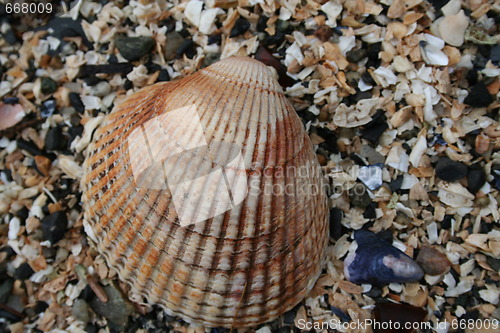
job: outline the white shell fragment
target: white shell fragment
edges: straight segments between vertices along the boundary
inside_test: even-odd
[[[449,64],[449,60],[445,53],[441,51],[444,46],[444,41],[439,38],[429,34],[424,34],[423,40],[420,43],[420,48],[422,57],[427,64],[431,65],[440,66],[445,66]]]
[[[454,46],[461,46],[464,42],[464,38],[465,32],[469,24],[469,18],[465,15],[463,10],[460,10],[460,12],[454,15],[449,15],[444,17],[441,21],[439,25],[439,32],[442,39],[448,44]]]
[[[342,127],[354,127],[366,124],[372,119],[371,116],[380,104],[382,99],[380,98],[373,98],[369,99],[365,99],[358,101],[356,105],[347,106],[343,103],[339,105],[335,111],[333,121],[337,126]]]

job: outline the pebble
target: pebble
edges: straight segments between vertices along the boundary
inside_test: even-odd
[[[130,61],[138,60],[139,59],[150,52],[154,45],[154,39],[150,37],[120,37],[115,40],[116,46],[122,56],[126,59]]]
[[[428,246],[423,246],[420,250],[416,259],[417,262],[426,274],[433,275],[439,275],[444,274],[449,271],[451,264],[447,257],[441,252],[433,248]]]
[[[278,81],[283,88],[288,87],[293,85],[294,83],[293,79],[286,74],[287,70],[285,66],[277,59],[273,55],[269,50],[262,46],[259,46],[257,50],[255,55],[255,59],[258,60],[268,66],[272,66],[276,70],[278,74]]]
[[[427,311],[421,308],[406,304],[402,304],[387,302],[389,303],[382,303],[376,304],[373,313],[378,325],[374,329],[374,333],[413,333],[417,331],[412,328],[422,325],[427,315]],[[397,327],[400,329],[395,329]]]
[[[429,0],[429,2],[433,5],[436,10],[439,10],[449,2],[449,0]]]
[[[43,239],[51,242],[52,245],[56,243],[63,238],[67,228],[68,222],[66,213],[63,211],[58,211],[43,218],[42,225]]]
[[[346,57],[349,62],[356,63],[365,58],[366,56],[367,58],[367,52],[365,49],[361,48],[359,49],[357,49],[349,51],[346,53]]]
[[[490,55],[489,56],[492,61],[498,65],[498,62],[500,62],[500,44],[493,45],[490,51]]]
[[[473,165],[469,167],[469,170],[467,176],[467,182],[468,180],[467,189],[468,189],[470,193],[475,194],[478,192],[481,187],[485,184],[486,180],[486,175],[482,167],[478,164],[473,164]]]
[[[361,137],[366,139],[373,144],[378,143],[380,137],[383,133],[388,127],[387,120],[383,110],[379,109],[376,112],[369,123],[365,125],[363,130],[361,132]]]
[[[167,40],[165,48],[165,56],[167,60],[172,60],[176,57],[177,51],[183,43],[185,39],[184,38],[181,34],[175,31],[173,31],[166,34],[166,36]]]
[[[108,285],[103,287],[108,297],[108,301],[105,303],[101,302],[98,297],[94,296],[89,303],[92,310],[108,319],[118,331],[125,331],[128,324],[128,317],[134,313],[134,307],[122,293],[122,292],[112,285]]]
[[[159,82],[170,81],[170,76],[167,70],[165,69],[161,69],[156,82]]]
[[[42,117],[45,118],[52,116],[56,109],[56,101],[51,99],[44,102],[40,108],[40,112]]]
[[[85,110],[85,108],[83,103],[81,99],[79,94],[75,92],[71,92],[70,94],[69,92],[69,100],[71,105],[78,113],[83,114]]]
[[[362,145],[360,149],[360,155],[368,160],[369,164],[373,164],[384,163],[385,161],[385,157],[378,152],[373,148],[370,146],[366,145]]]
[[[191,59],[195,56],[197,51],[196,50],[195,44],[192,39],[185,39],[179,47],[176,52],[176,56],[177,58],[181,58],[184,54],[189,58]]]
[[[460,162],[454,161],[449,158],[445,156],[446,157],[441,157],[436,165],[435,170],[436,176],[441,179],[445,181],[452,182],[460,179],[467,176],[468,169],[466,165]]]
[[[101,73],[104,74],[113,74],[118,73],[123,75],[127,74],[133,70],[133,64],[126,62],[128,63],[113,63],[97,65],[85,65],[80,68],[80,74],[82,77],[91,76]]]
[[[341,225],[343,215],[342,211],[339,208],[335,207],[330,210],[329,228],[330,232],[330,237],[331,237],[336,240],[340,238],[343,234],[343,228],[342,223]]]
[[[34,273],[34,271],[31,267],[26,261],[25,263],[21,264],[15,271],[13,275],[14,278],[18,280],[26,280],[30,278]]]
[[[81,321],[86,324],[89,320],[89,316],[88,305],[85,300],[81,299],[76,299],[73,304],[72,311],[72,316],[76,319]]]
[[[470,92],[464,100],[464,103],[470,106],[475,107],[486,107],[493,102],[493,98],[486,87],[484,83],[480,81],[471,88]]]
[[[92,47],[92,43],[89,42],[83,29],[81,23],[81,19],[74,20],[70,17],[57,17],[49,22],[48,25],[35,30],[48,30],[52,32],[51,35],[61,40],[61,41],[66,37],[74,37],[78,36],[82,38],[83,43],[88,47]]]
[[[10,278],[6,278],[0,285],[0,304],[6,304],[9,297],[11,293],[12,288],[14,283],[14,280]]]
[[[355,251],[351,251],[344,262],[344,274],[347,279],[354,283],[361,284],[368,283],[376,285],[385,285],[391,283],[399,283],[419,281],[425,275],[421,267],[411,258],[398,249],[392,246],[390,243],[380,239],[372,232],[365,230],[359,230],[354,232],[354,238],[357,243],[357,247]]]
[[[250,28],[250,24],[247,20],[242,17],[241,17],[237,19],[230,33],[230,37],[235,37],[240,35],[246,32]]]
[[[52,79],[48,77],[42,77],[41,80],[41,90],[43,94],[50,94],[54,93],[57,89],[57,83]]]
[[[34,156],[37,155],[41,155],[42,153],[34,143],[30,141],[26,141],[22,139],[18,139],[17,141],[17,145],[18,149],[24,150]]]
[[[328,26],[326,25],[322,25],[318,27],[314,33],[314,34],[320,41],[325,42],[329,40],[333,35],[333,30]]]
[[[359,183],[358,182],[350,191],[350,202],[353,207],[358,207],[364,209],[365,209],[370,205],[372,201],[369,195],[367,188],[363,185]]]
[[[59,126],[58,126],[51,128],[47,133],[45,139],[45,149],[48,151],[54,151],[63,149],[65,146],[65,138],[63,137],[62,130]]]

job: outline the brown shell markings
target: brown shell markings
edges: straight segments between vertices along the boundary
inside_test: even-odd
[[[116,270],[120,278],[131,286],[133,292],[143,296],[149,303],[161,305],[167,313],[179,316],[189,322],[210,327],[243,327],[254,326],[274,319],[299,303],[313,286],[325,261],[328,238],[328,209],[326,196],[322,187],[321,172],[309,139],[298,116],[284,95],[273,74],[265,65],[249,58],[227,58],[178,81],[156,84],[131,95],[108,116],[96,133],[85,163],[86,174],[82,182],[86,230],[109,266]],[[208,173],[220,178],[207,178]],[[188,182],[178,182],[187,176]]]

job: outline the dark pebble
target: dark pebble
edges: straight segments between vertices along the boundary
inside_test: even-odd
[[[71,92],[70,94],[69,92],[69,100],[71,105],[78,113],[83,114],[85,110],[85,108],[83,103],[81,99],[79,94],[75,92]]]
[[[495,258],[488,256],[486,256],[486,259],[488,263],[491,267],[491,268],[497,272],[500,271],[500,258]]]
[[[95,324],[90,323],[86,325],[85,330],[86,333],[97,333],[99,331],[99,327]]]
[[[124,83],[124,89],[129,90],[133,88],[133,84],[130,80],[126,79]]]
[[[375,67],[375,68],[379,67],[381,63],[381,59],[379,57],[379,53],[381,52],[382,48],[380,41],[379,43],[368,44],[367,51],[368,61],[366,65],[367,69],[369,67]]]
[[[361,137],[366,139],[373,144],[377,144],[380,137],[383,133],[388,127],[388,125],[386,121],[386,117],[383,110],[378,109],[372,119],[369,123],[365,125],[364,129],[361,132]]]
[[[488,59],[481,54],[480,53],[476,53],[474,58],[472,59],[473,67],[476,69],[480,70],[484,69],[488,60]]]
[[[185,39],[179,47],[176,52],[176,58],[180,58],[184,55],[191,59],[196,55],[196,49],[195,44],[192,39]]]
[[[98,314],[108,319],[110,323],[114,325],[119,331],[125,331],[128,324],[129,316],[134,313],[134,307],[120,291],[112,285],[103,286],[103,288],[108,297],[108,302],[104,303],[100,301],[96,296],[89,303],[90,307]]]
[[[45,149],[48,151],[52,151],[64,149],[65,145],[65,139],[62,133],[62,129],[58,126],[50,129],[47,133],[45,139]]]
[[[40,313],[44,312],[48,307],[48,305],[46,302],[42,301],[37,301],[35,305],[30,306],[25,309],[26,314],[31,318],[32,318],[39,314]]]
[[[103,81],[105,81],[104,80],[96,76],[88,76],[83,79],[86,85],[89,86],[94,86]]]
[[[277,47],[282,44],[285,38],[285,34],[281,32],[277,31],[274,35],[266,35],[266,36],[263,41],[263,45],[272,49],[276,48]]]
[[[220,44],[222,39],[221,34],[214,34],[208,37],[208,44]]]
[[[376,207],[373,206],[375,206],[374,202],[367,207],[363,213],[363,217],[366,219],[373,219],[377,217],[377,213],[375,210]]]
[[[429,2],[433,5],[436,10],[437,11],[438,11],[450,1],[448,0],[429,0]]]
[[[317,134],[325,140],[325,142],[321,143],[319,146],[324,149],[330,152],[337,153],[338,153],[337,137],[336,133],[326,128],[317,127],[316,130]]]
[[[467,179],[468,183],[467,188],[472,194],[476,194],[483,185],[485,184],[486,180],[486,175],[482,167],[477,163],[469,167],[469,170],[467,175]]]
[[[364,209],[366,209],[372,202],[367,189],[363,184],[359,183],[357,183],[351,190],[350,188],[349,194],[351,205],[354,207],[358,207]]]
[[[1,309],[0,312],[0,318],[13,322],[17,322],[21,320],[23,315],[17,312],[9,311]],[[6,330],[4,331],[1,332],[10,332],[10,330]]]
[[[341,224],[343,215],[342,211],[339,208],[335,207],[330,210],[330,217],[329,221],[330,229],[329,227],[330,233],[330,238],[331,236],[334,240],[338,240],[344,233],[342,224]]]
[[[359,49],[352,50],[347,52],[346,57],[349,62],[357,63],[358,62],[367,56],[367,51],[364,49],[361,48]]]
[[[24,280],[29,279],[34,272],[30,265],[27,263],[23,263],[16,269],[13,275],[14,278],[18,280]]]
[[[56,110],[56,104],[55,100],[48,100],[44,102],[43,102],[40,108],[40,111],[42,118],[47,118],[53,115],[53,114]]]
[[[265,30],[267,27],[267,20],[269,19],[268,17],[264,15],[260,15],[256,28],[257,31],[260,32],[265,32]]]
[[[8,299],[11,294],[11,291],[14,283],[14,279],[8,278],[7,279],[3,281],[0,285],[0,304],[6,304]]]
[[[146,64],[145,65],[146,68],[148,72],[148,74],[152,74],[156,72],[161,70],[161,66],[151,61]]]
[[[368,71],[364,71],[366,72],[362,73],[361,78],[366,84],[374,86],[376,85],[376,83],[371,75]]]
[[[294,309],[291,310],[286,312],[283,316],[283,321],[284,325],[290,326],[294,326],[294,322],[296,315],[296,310]]]
[[[13,45],[17,43],[18,41],[18,40],[12,28],[8,27],[4,33],[2,35],[4,39],[8,44]]]
[[[346,323],[346,322],[350,322],[352,319],[350,316],[340,309],[334,306],[330,306],[330,309],[332,312],[334,314],[339,318],[341,322]]]
[[[365,295],[371,298],[375,299],[381,297],[383,293],[382,289],[376,286],[372,286],[371,290],[369,292],[365,293]]]
[[[467,74],[466,78],[469,84],[469,86],[471,86],[475,85],[478,81],[478,74],[477,70],[472,69],[468,71]]]
[[[42,228],[43,236],[44,240],[49,240],[53,245],[63,238],[66,231],[68,222],[66,213],[63,211],[58,211],[43,218],[42,223]]]
[[[278,74],[278,81],[282,87],[288,87],[294,84],[294,80],[286,74],[287,71],[283,64],[267,49],[265,47],[259,46],[257,50],[255,55],[255,59],[263,63],[268,66],[272,66],[276,70]],[[309,113],[311,112],[306,112]]]
[[[493,62],[498,64],[499,61],[500,63],[500,44],[497,44],[493,46],[490,51],[490,56],[489,56],[492,61]],[[497,16],[499,16],[498,14]]]
[[[11,246],[6,245],[1,248],[0,247],[0,252],[4,252],[6,254],[7,258],[11,257],[13,255],[17,253],[10,247]]]
[[[87,77],[85,76],[90,76],[101,73],[104,74],[114,74],[116,73],[124,75],[128,74],[129,72],[133,70],[133,64],[126,62],[128,63],[113,63],[97,65],[85,65],[81,67],[80,72],[80,76]]]
[[[171,60],[175,58],[177,53],[177,51],[183,43],[185,39],[179,32],[173,31],[172,32],[168,32],[166,36],[167,40],[165,48],[165,56],[167,60]]]
[[[170,81],[170,77],[168,71],[165,69],[161,69],[157,79],[157,83],[158,82]]]
[[[356,94],[351,95],[349,96],[349,100],[351,104],[355,104],[361,100],[371,98],[372,96],[372,95],[371,91],[364,91],[366,92],[357,91]]]
[[[42,77],[41,80],[41,90],[43,94],[50,94],[54,93],[57,89],[57,83],[52,79],[48,77]]]
[[[18,149],[24,150],[34,156],[37,155],[42,155],[42,153],[34,143],[30,141],[26,141],[22,139],[18,139],[17,141],[17,145]]]
[[[290,24],[288,20],[278,20],[276,23],[276,29],[280,32],[281,32],[285,33],[290,32]]]
[[[367,162],[359,155],[355,153],[353,153],[349,155],[349,158],[356,164],[362,166],[366,166],[367,164]]]
[[[389,188],[390,188],[392,192],[396,192],[396,191],[400,190],[403,180],[403,176],[401,175],[395,179],[390,182],[392,183],[389,183]]]
[[[143,56],[149,53],[153,47],[154,43],[154,39],[150,37],[120,37],[115,40],[116,46],[122,56],[126,59],[130,61],[138,60]]]
[[[452,225],[452,221],[453,217],[452,215],[445,215],[443,221],[441,223],[441,228],[444,229],[450,229]]]
[[[93,45],[89,42],[81,25],[81,19],[74,20],[69,17],[57,17],[49,22],[46,26],[41,27],[34,30],[47,30],[51,29],[52,33],[52,36],[57,38],[62,41],[65,37],[81,37],[83,42],[88,48],[93,49]]]
[[[486,107],[493,102],[493,98],[487,89],[483,82],[478,82],[472,87],[468,96],[464,99],[464,103],[471,106],[476,107]]]
[[[8,98],[4,98],[3,102],[6,104],[14,105],[19,103],[19,98],[15,97],[6,97]]]
[[[445,181],[449,181],[450,182],[455,181],[467,176],[468,169],[466,165],[462,163],[452,160],[445,156],[441,157],[436,165],[435,170],[436,176]]]
[[[314,33],[314,34],[320,41],[325,42],[329,40],[333,35],[333,31],[329,26],[325,25],[322,25],[318,27]]]
[[[245,19],[241,17],[239,18],[238,18],[230,32],[230,37],[235,37],[240,35],[246,32],[250,27],[250,23]]]
[[[377,333],[413,333],[417,331],[412,328],[413,327],[425,321],[428,312],[423,309],[406,304],[389,303],[380,303],[376,305],[373,313],[376,321],[380,324],[380,327],[375,327],[374,332]],[[396,322],[399,329],[396,329]],[[409,326],[410,328],[405,328]]]

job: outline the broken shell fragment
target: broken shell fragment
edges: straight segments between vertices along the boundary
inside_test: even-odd
[[[110,267],[117,271],[120,278],[131,286],[132,293],[144,297],[149,303],[161,305],[167,313],[179,316],[189,322],[212,327],[233,327],[254,326],[273,319],[297,305],[312,288],[326,259],[325,251],[328,240],[328,210],[326,196],[322,188],[321,171],[310,141],[297,114],[284,95],[272,72],[263,64],[249,58],[227,58],[183,79],[154,85],[143,89],[129,97],[105,118],[88,150],[83,181],[85,214],[85,229]]]
[[[418,264],[411,258],[398,249],[394,247],[389,243],[380,239],[372,232],[364,230],[359,230],[354,233],[355,242],[357,242],[357,249],[351,250],[344,262],[344,274],[349,281],[359,284],[368,283],[376,285],[382,285],[392,283],[399,283],[417,281],[423,277],[424,273]]]

